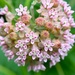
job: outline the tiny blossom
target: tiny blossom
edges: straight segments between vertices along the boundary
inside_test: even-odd
[[[69,16],[69,22],[73,28],[74,26],[75,28],[75,24],[74,19],[72,16]]]
[[[47,39],[44,41],[42,41],[43,47],[44,45],[44,50],[46,51],[50,50],[48,51],[53,51],[53,47],[52,49],[53,45],[54,44],[50,41],[52,40]]]
[[[54,19],[58,17],[59,16],[58,11],[58,10],[54,8],[55,9],[51,9],[49,12],[49,14],[50,18]]]
[[[61,21],[61,23],[63,26],[64,27],[70,26],[69,20],[65,17],[62,17],[60,21]]]
[[[0,36],[0,46],[1,46],[5,44],[4,37]]]
[[[47,10],[42,6],[39,7],[41,8],[36,11],[41,14],[41,15],[45,17],[49,17]]]
[[[14,54],[11,50],[7,50],[6,52],[5,50],[5,56],[8,57],[8,61],[9,60],[14,58]]]
[[[26,37],[28,39],[25,39],[29,42],[31,42],[31,44],[35,44],[34,43],[38,38],[38,34],[33,32],[32,30],[29,34],[27,32]]]
[[[65,31],[63,36],[66,42],[67,43],[71,45],[73,45],[75,42],[75,35],[71,34],[70,31],[71,30],[67,30]]]
[[[0,29],[3,25],[4,27],[4,22],[3,18],[0,18]]]
[[[14,46],[17,48],[21,51],[22,51],[27,49],[26,41],[24,40],[18,40],[16,45]]]
[[[36,57],[37,58],[40,53],[40,52],[37,46],[35,45],[34,44],[31,50],[33,51],[30,51],[29,56],[32,56],[32,58],[34,61]]]
[[[5,15],[8,11],[8,7],[6,5],[4,8],[0,8],[0,15]]]
[[[16,27],[15,30],[16,32],[20,31],[24,31],[25,29],[25,24],[20,21],[16,23]]]
[[[64,7],[64,10],[67,15],[70,15],[74,13],[74,11],[70,9],[72,8],[66,4]]]
[[[29,14],[29,11],[27,11],[27,7],[23,7],[22,3],[21,5],[20,3],[19,8],[16,9],[17,15],[20,16],[27,14]]]
[[[48,53],[46,52],[41,52],[38,57],[39,57],[39,61],[42,62],[47,62],[47,59],[51,58],[50,57]]]
[[[58,51],[62,58],[63,60],[66,55],[67,57],[67,52],[72,48],[70,44],[63,43],[62,45],[61,43],[61,47]]]
[[[58,53],[54,53],[54,54],[50,56],[51,63],[50,61],[50,67],[54,66],[57,62],[60,62],[60,57]]]
[[[38,72],[39,70],[43,70],[43,72],[46,68],[43,64],[39,63],[38,64],[30,66],[28,68],[29,71],[33,70],[34,71]]]
[[[23,51],[20,52],[19,50],[16,54],[18,56],[15,60],[15,61],[18,65],[19,66],[23,65],[24,67],[25,63],[27,52]]]
[[[50,9],[54,4],[55,3],[51,3],[51,0],[41,0],[42,4],[43,4],[44,8]]]

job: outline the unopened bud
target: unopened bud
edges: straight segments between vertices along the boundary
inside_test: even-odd
[[[53,28],[52,30],[52,34],[60,34],[60,30],[56,28]]]
[[[40,17],[38,17],[35,21],[38,26],[44,26],[45,22],[44,18]]]
[[[55,40],[53,40],[54,44],[54,48],[58,48],[57,49],[61,47],[61,43],[59,39]]]
[[[56,0],[52,0],[52,3],[54,3],[54,7],[57,7],[58,5],[58,1]]]
[[[21,21],[26,24],[26,25],[30,23],[31,16],[26,14],[21,17]]]
[[[17,39],[17,34],[15,32],[11,32],[9,35],[10,39],[15,40]]]
[[[47,30],[43,30],[41,33],[41,37],[44,38],[48,38],[49,36],[49,32]]]
[[[45,26],[47,29],[52,30],[53,28],[53,26],[51,22],[47,22]]]

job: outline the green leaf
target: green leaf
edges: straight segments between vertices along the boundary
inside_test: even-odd
[[[3,75],[16,75],[16,74],[7,68],[4,67],[0,65],[0,75],[2,74]]]
[[[12,5],[5,0],[0,0],[0,7],[4,7],[6,4],[8,6],[9,10],[13,12],[14,10]]]

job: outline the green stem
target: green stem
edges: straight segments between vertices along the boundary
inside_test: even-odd
[[[55,66],[59,75],[65,75],[62,68],[60,64],[59,63]]]
[[[31,12],[33,23],[35,19],[34,12],[34,6],[31,6],[30,9],[30,14]]]

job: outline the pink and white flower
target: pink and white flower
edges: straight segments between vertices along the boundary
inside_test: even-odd
[[[43,4],[44,8],[50,9],[54,4],[55,3],[51,3],[51,0],[41,0],[42,4]]]
[[[19,52],[21,51],[19,51],[15,54],[18,56],[15,60],[15,63],[17,63],[19,67],[20,66],[22,65],[23,67],[25,64],[26,57],[27,53],[24,51]]]
[[[40,52],[40,51],[36,45],[34,44],[29,54],[30,57],[31,55],[33,60],[34,60],[39,56]]]
[[[0,9],[0,15],[5,15],[8,11],[8,7],[6,5],[5,7]]]
[[[25,29],[25,25],[26,24],[22,23],[22,21],[20,21],[16,23],[16,27],[15,30],[16,32],[20,31],[24,31]]]
[[[27,7],[23,7],[22,3],[21,5],[20,3],[19,8],[16,9],[17,15],[20,16],[27,14],[29,14],[29,10],[28,12]]]
[[[42,62],[47,62],[47,61],[50,57],[48,53],[43,51],[43,52],[40,53],[38,57],[39,57],[39,61]]]
[[[25,40],[18,40],[16,46],[15,44],[15,48],[18,48],[20,50],[18,51],[23,51],[27,49],[27,44]]]
[[[34,44],[38,38],[38,34],[33,32],[32,30],[30,33],[26,33],[25,36],[26,34],[26,38],[27,42],[31,42],[31,44]]]
[[[9,50],[5,51],[5,56],[8,57],[8,61],[9,60],[14,58],[14,54],[13,51]]]
[[[46,51],[50,50],[48,51],[53,51],[53,48],[52,47],[54,46],[50,39],[45,39],[47,40],[42,41],[43,47],[44,45],[44,50]]]

